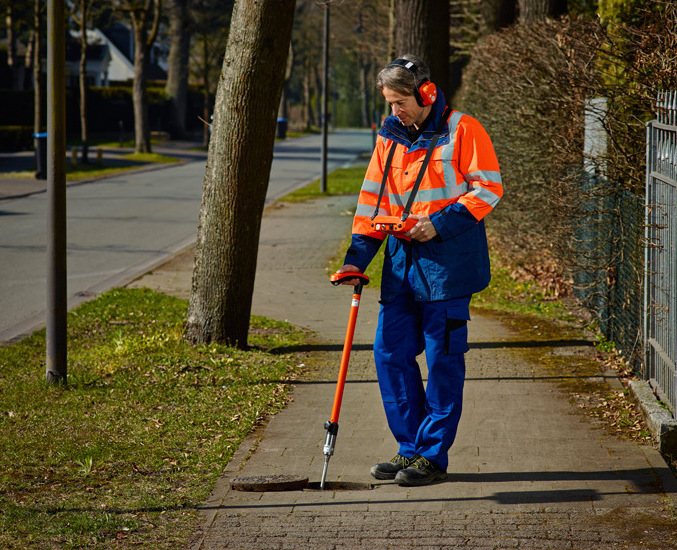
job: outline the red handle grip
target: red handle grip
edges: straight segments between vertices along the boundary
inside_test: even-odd
[[[362,285],[367,285],[369,282],[369,277],[362,273],[356,272],[346,272],[344,273],[333,273],[330,277],[330,282],[334,285],[340,285],[344,281],[357,278],[359,279]]]

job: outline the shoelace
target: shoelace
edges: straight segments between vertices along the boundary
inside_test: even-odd
[[[424,457],[420,456],[413,462],[412,466],[418,469],[425,470],[431,467],[431,463]]]
[[[396,463],[401,460],[404,467],[405,468],[406,468],[411,464],[413,463],[413,459],[405,457],[401,455],[397,454],[391,461],[392,463]]]

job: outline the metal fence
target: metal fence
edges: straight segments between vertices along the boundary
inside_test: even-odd
[[[572,172],[571,177],[579,189],[578,212],[569,222],[573,228],[568,261],[574,284],[574,293],[597,322],[602,336],[614,343],[616,348],[636,371],[640,371],[644,361],[644,351],[642,335],[642,290],[643,286],[645,206],[643,197],[637,196],[608,178],[607,130],[604,123],[607,116],[607,103],[604,97],[586,101],[584,149],[584,163],[582,172]]]
[[[677,382],[675,365],[677,348],[677,150],[677,91],[660,94],[657,103],[657,119],[647,124],[646,208],[645,231],[644,321],[645,361],[642,375],[645,380],[649,380],[661,398],[674,412],[677,408],[676,398]]]
[[[588,174],[581,178],[581,207],[587,214],[576,220],[577,228],[575,232],[573,245],[577,256],[573,262],[574,292],[584,306],[597,320],[601,334],[608,340],[614,342],[616,348],[635,370],[639,370],[644,360],[642,340],[642,299],[644,216],[644,199],[603,178]]]

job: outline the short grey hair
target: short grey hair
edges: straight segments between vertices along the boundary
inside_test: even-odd
[[[430,80],[430,69],[421,58],[413,54],[408,53],[397,58],[410,61],[416,65],[416,69],[414,73],[400,66],[394,65],[389,65],[380,71],[376,79],[376,88],[381,91],[386,87],[404,95],[412,95],[419,83]]]

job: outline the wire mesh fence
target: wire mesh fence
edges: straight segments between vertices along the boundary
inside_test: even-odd
[[[643,361],[642,334],[642,283],[643,269],[644,207],[642,198],[602,178],[590,176],[582,178],[582,209],[589,214],[581,217],[573,234],[573,245],[579,256],[573,263],[574,292],[580,301],[598,322],[600,331],[607,340],[613,341],[619,351],[635,370],[639,370]]]
[[[571,260],[574,291],[580,301],[598,322],[600,331],[617,349],[639,376],[649,381],[659,396],[673,412],[677,409],[677,381],[675,365],[677,358],[677,91],[660,95],[657,105],[657,119],[647,124],[647,153],[645,197],[641,197],[597,174],[603,171],[588,167],[577,179],[581,199],[569,249],[574,255]]]
[[[675,365],[677,358],[677,151],[677,92],[660,94],[657,103],[657,119],[647,125],[646,212],[645,288],[644,299],[644,331],[646,346],[645,366],[642,372],[644,379],[651,381],[658,393],[674,412],[677,408],[677,381]]]

